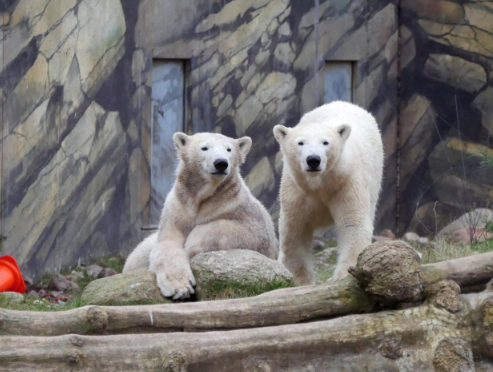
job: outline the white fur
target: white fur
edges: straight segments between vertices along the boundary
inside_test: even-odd
[[[251,249],[263,254],[270,258],[276,258],[278,250],[273,223],[268,213],[261,203],[251,194],[239,173],[239,166],[243,163],[251,145],[251,138],[245,137],[235,140],[219,134],[201,133],[191,136],[181,133],[176,133],[173,138],[179,160],[175,184],[166,198],[160,221],[159,231],[142,241],[129,256],[122,271],[126,272],[142,268],[149,268],[156,276],[158,285],[163,295],[175,299],[186,298],[194,293],[195,278],[190,268],[189,259],[198,253],[217,250],[240,249]],[[213,164],[219,159],[226,161],[229,165],[221,174]]]
[[[355,264],[359,253],[371,243],[375,213],[382,180],[384,154],[380,132],[373,116],[365,110],[353,104],[339,101],[324,105],[304,115],[296,127],[290,129],[280,125],[274,126],[274,134],[280,145],[283,157],[283,171],[280,194],[281,208],[279,226],[281,251],[279,259],[293,274],[298,285],[312,284],[314,280],[311,255],[313,234],[314,230],[335,224],[338,238],[339,255],[337,264],[332,279],[337,280],[346,276],[348,267]],[[309,172],[306,160],[309,155],[319,156],[321,161],[318,172]]]

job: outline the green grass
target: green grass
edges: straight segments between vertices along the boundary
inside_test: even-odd
[[[422,263],[425,264],[438,262],[448,260],[464,257],[487,252],[493,251],[493,239],[486,240],[482,242],[477,242],[470,245],[451,243],[444,239],[441,239],[434,241],[434,247],[429,247],[415,246],[414,248],[418,251],[423,254]]]
[[[239,282],[219,283],[211,286],[205,291],[203,291],[197,295],[201,301],[232,299],[256,296],[257,295],[274,290],[284,288],[293,287],[294,283],[292,281],[280,280],[277,279],[271,282],[261,282],[253,284],[247,284]]]
[[[39,311],[43,312],[48,311],[63,311],[81,307],[80,296],[77,296],[68,301],[64,304],[52,303],[45,299],[27,298],[26,296],[23,301],[19,303],[1,303],[0,308],[6,308],[12,310],[35,311]]]
[[[477,152],[483,157],[483,160],[481,164],[482,165],[491,169],[493,169],[493,156],[490,155],[487,151],[481,150]]]
[[[330,269],[328,269],[317,267],[314,268],[315,273],[315,277],[316,283],[324,283],[328,281],[332,276],[334,269],[335,266]]]

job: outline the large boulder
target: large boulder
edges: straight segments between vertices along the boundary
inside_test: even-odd
[[[195,256],[191,261],[191,267],[197,281],[196,291],[198,299],[229,298],[256,295],[267,291],[292,285],[292,276],[286,268],[276,261],[268,258],[256,252],[248,250],[231,250],[202,253]],[[83,304],[106,305],[128,305],[152,303],[162,303],[171,302],[162,296],[156,283],[155,276],[147,270],[139,270],[133,272],[115,275],[93,281],[86,288],[82,294],[81,300]]]
[[[216,251],[199,254],[194,257],[191,261],[191,267],[197,281],[197,285],[196,292],[199,299],[212,297],[220,292],[230,290],[235,297],[235,292],[243,292],[253,294],[257,294],[281,287],[291,286],[292,277],[291,273],[281,264],[277,261],[270,259],[259,253],[249,250],[231,250],[227,251]]]

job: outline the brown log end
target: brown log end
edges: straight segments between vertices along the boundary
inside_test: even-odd
[[[416,302],[420,300],[422,289],[420,277],[420,258],[416,251],[409,245],[402,241],[380,241],[372,244],[363,250],[363,252],[359,255],[356,267],[350,273],[358,279],[358,274],[361,278],[360,282],[366,287],[366,291],[376,296],[381,303]]]
[[[441,340],[435,351],[435,354],[433,362],[436,372],[474,372],[475,370],[473,355],[470,343],[460,338],[452,337]]]
[[[107,328],[108,324],[108,316],[106,312],[99,307],[95,306],[89,308],[87,312],[87,319],[90,325],[93,332],[99,333],[103,331]]]
[[[165,372],[187,372],[188,363],[185,357],[181,352],[174,351],[164,353],[162,358],[163,362],[163,367]]]
[[[388,338],[383,340],[379,346],[382,356],[383,356],[390,359],[398,359],[403,356],[402,346],[402,342],[400,338]]]
[[[452,313],[456,313],[462,311],[464,308],[464,304],[459,296],[461,291],[460,286],[452,280],[444,280],[433,284],[427,287],[424,292],[424,296],[426,297],[428,303],[432,305],[437,307],[442,308]]]
[[[365,278],[358,270],[356,267],[352,266],[351,265],[348,269],[348,273],[356,279],[362,284],[366,285]]]

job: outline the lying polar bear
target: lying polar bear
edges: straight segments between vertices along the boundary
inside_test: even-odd
[[[149,268],[156,276],[158,285],[163,295],[175,299],[187,298],[194,293],[195,278],[190,268],[189,259],[198,253],[217,250],[248,249],[256,251],[274,260],[278,254],[277,241],[272,220],[265,208],[250,192],[240,175],[239,166],[243,163],[252,143],[248,136],[236,140],[219,134],[201,133],[190,136],[183,133],[175,133],[172,139],[177,150],[179,162],[174,186],[167,196],[161,216],[158,231],[141,242],[128,257],[122,272],[127,272],[142,268]]]
[[[280,242],[280,252],[279,260],[291,271],[297,284],[313,284],[312,255],[311,257],[313,230],[335,224],[339,254],[338,261],[332,278],[336,280],[346,276],[348,267],[354,265],[360,252],[372,242],[373,223],[382,180],[384,153],[380,132],[374,117],[365,110],[353,104],[345,102],[334,102],[322,106],[304,115],[297,127],[289,128],[279,125],[274,127],[274,135],[279,143],[283,157],[283,170],[281,182],[280,199],[281,208],[279,224]]]

